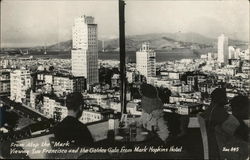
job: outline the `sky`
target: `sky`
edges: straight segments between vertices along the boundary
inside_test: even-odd
[[[98,25],[98,35],[99,39],[104,39],[115,38],[119,36],[118,4],[118,0],[98,0],[94,1],[86,0],[47,0],[43,1],[35,0],[1,0],[1,47],[27,47],[48,45],[53,44],[71,39],[72,26],[75,18],[84,14],[96,17],[95,21]],[[195,32],[209,37],[214,38],[222,33],[226,34],[229,38],[247,41],[249,41],[249,2],[246,0],[226,0],[222,1],[212,0],[207,1],[187,0],[176,0],[178,1],[166,0],[157,1],[149,0],[126,0],[125,16],[126,26],[126,35],[136,35],[152,33],[156,33]]]

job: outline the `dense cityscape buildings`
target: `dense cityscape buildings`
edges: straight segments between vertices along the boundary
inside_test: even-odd
[[[140,51],[136,52],[136,63],[127,63],[127,80],[130,86],[127,92],[128,106],[128,110],[130,114],[140,115],[140,98],[135,94],[138,90],[138,85],[145,81],[159,88],[167,88],[171,91],[171,95],[162,95],[170,99],[165,105],[166,109],[174,106],[177,112],[182,114],[184,113],[183,106],[194,106],[186,103],[202,104],[204,105],[209,104],[209,95],[215,88],[226,85],[228,97],[231,98],[238,94],[249,94],[249,74],[250,67],[249,60],[249,49],[244,50],[230,46],[227,53],[228,58],[228,65],[220,66],[221,62],[217,59],[217,53],[208,53],[197,59],[184,59],[157,63],[155,60],[156,56],[156,52],[149,49],[149,43],[143,43]],[[2,70],[1,78],[5,83],[1,84],[6,86],[4,90],[10,94],[10,99],[14,101],[23,103],[39,112],[48,118],[52,118],[58,121],[62,120],[67,114],[67,110],[64,103],[65,96],[69,93],[79,91],[83,93],[86,99],[86,103],[89,107],[81,120],[86,123],[104,118],[103,110],[112,110],[119,113],[120,109],[119,90],[120,82],[118,73],[111,72],[111,76],[107,77],[106,82],[98,83],[93,86],[91,90],[87,91],[87,82],[85,77],[79,77],[72,76],[70,66],[74,60],[62,59],[41,59],[37,60],[32,57],[28,58],[22,58],[14,59],[8,56],[1,59],[1,64]],[[111,70],[118,67],[119,62],[108,60],[98,62],[99,76],[103,76],[100,71],[100,67]],[[92,108],[97,106],[98,110]],[[34,66],[28,64],[35,64]],[[8,74],[10,75],[8,81]]]

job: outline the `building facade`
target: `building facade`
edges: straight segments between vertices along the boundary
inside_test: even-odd
[[[86,124],[86,123],[95,122],[103,119],[103,117],[101,113],[96,111],[86,110],[85,109],[82,113],[82,115],[79,120],[83,123]]]
[[[10,94],[10,70],[6,69],[1,69],[0,72],[0,97],[3,96],[9,96]]]
[[[10,73],[10,86],[11,94],[10,99],[14,101],[22,103],[26,98],[26,92],[31,86],[31,76],[29,71],[25,69],[17,69],[19,70],[15,70]]]
[[[228,62],[229,55],[228,50],[228,37],[226,37],[223,33],[222,35],[218,37],[218,59],[217,59],[219,63],[222,63],[227,64]]]
[[[72,72],[73,76],[78,77],[85,77],[87,80],[87,85],[91,85],[99,82],[98,69],[98,39],[97,28],[97,24],[94,23],[94,18],[90,16],[85,16],[85,15],[75,19],[75,21],[74,25],[72,29],[72,43],[71,60]]]
[[[54,82],[53,84],[54,92],[57,92],[64,93],[62,92],[69,93],[73,92],[73,84],[72,80],[68,77],[70,76],[65,76],[59,75],[61,76],[54,76]]]
[[[67,116],[68,112],[68,111],[65,105],[65,102],[62,100],[54,97],[44,96],[43,99],[43,106],[42,110],[43,113],[46,117],[54,119],[56,121],[61,121]]]
[[[141,48],[140,50],[136,52],[136,68],[140,73],[140,74],[145,76],[148,80],[148,77],[155,77],[156,75],[156,52],[155,52],[149,48],[149,43],[143,43]]]

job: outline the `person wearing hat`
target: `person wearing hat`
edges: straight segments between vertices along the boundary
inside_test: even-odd
[[[226,92],[225,88],[216,88],[211,94],[211,103],[210,105],[201,115],[207,122],[210,127],[214,127],[219,124],[221,124],[227,119],[229,115],[225,107],[225,104],[226,106],[228,100],[227,99]]]
[[[163,110],[163,104],[159,98],[157,89],[153,86],[149,84],[142,84],[141,87],[140,91],[142,96],[141,104],[142,110],[142,114],[140,118],[140,123],[143,127],[144,128],[151,131],[156,132],[160,139],[164,142],[165,142],[168,137],[169,133],[168,128],[163,116],[164,115]]]

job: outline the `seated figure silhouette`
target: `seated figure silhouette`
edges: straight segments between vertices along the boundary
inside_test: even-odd
[[[73,144],[80,145],[88,146],[92,145],[94,141],[92,136],[86,125],[77,120],[81,117],[83,109],[83,97],[81,93],[76,92],[68,95],[66,99],[66,106],[68,110],[68,116],[63,119],[54,129],[55,140],[64,142],[68,141]]]

